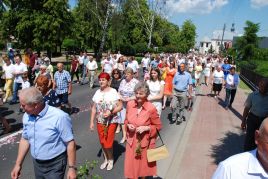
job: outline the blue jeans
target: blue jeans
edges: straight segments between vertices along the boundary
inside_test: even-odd
[[[13,93],[12,102],[17,102],[18,98],[19,100],[18,95],[18,90],[22,89],[21,88],[21,83],[18,83],[14,82],[13,87]]]
[[[87,66],[83,65],[82,73],[82,77],[81,84],[83,84],[85,80],[86,76],[86,67]]]

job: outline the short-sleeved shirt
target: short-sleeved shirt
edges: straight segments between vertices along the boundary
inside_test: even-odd
[[[186,92],[188,87],[188,85],[192,85],[192,79],[191,74],[185,71],[183,73],[179,72],[176,73],[173,79],[173,84],[175,89],[179,91],[183,91]]]
[[[44,109],[40,112],[38,116],[30,115],[26,113],[23,115],[23,128],[22,137],[29,142],[31,154],[33,158],[41,160],[48,160],[54,158],[67,150],[66,143],[74,139],[71,120],[68,114],[57,108],[47,105],[45,105]]]
[[[230,71],[231,65],[229,64],[224,64],[221,66],[224,73],[225,77],[229,74],[229,69]]]
[[[14,71],[14,65],[12,64],[11,63],[8,67],[5,63],[3,66],[3,70],[5,73],[5,78],[8,79],[13,79],[14,75],[12,74]]]
[[[67,92],[68,92],[69,83],[71,82],[71,77],[68,71],[63,70],[62,72],[57,71],[54,76],[55,81],[56,85],[56,90],[57,94],[63,94]]]
[[[144,59],[143,57],[141,62],[143,67],[148,68],[150,63],[150,58],[148,58],[144,57]]]
[[[250,94],[249,94],[247,99],[245,103],[245,107],[249,108],[252,113],[257,116],[262,117],[267,117],[268,115],[268,94],[264,95],[261,95],[259,91],[255,91]]]
[[[138,62],[135,60],[131,62],[128,62],[127,67],[131,68],[135,74],[138,70],[139,68]]]
[[[79,61],[76,59],[74,60],[72,60],[71,63],[72,68],[72,72],[74,72],[79,65]]]
[[[148,80],[147,83],[149,87],[150,93],[149,97],[150,95],[150,97],[154,97],[160,94],[161,90],[161,87],[164,86],[165,82],[161,80],[162,81],[156,80],[158,81],[154,81]],[[158,101],[162,101],[160,98]]]
[[[268,178],[268,174],[262,166],[259,161],[256,155],[257,151],[256,149],[254,150],[234,155],[225,160],[220,163],[217,169],[212,177],[212,179],[266,179]]]
[[[46,104],[47,104],[54,107],[59,107],[61,105],[59,97],[57,95],[56,91],[51,89],[47,95],[43,97]]]
[[[98,66],[96,61],[94,60],[90,61],[89,61],[86,66],[88,70],[94,70],[98,69]]]
[[[21,64],[17,64],[17,62],[14,66],[14,72],[17,73],[21,73],[29,71],[27,70],[27,66],[22,62],[19,63]],[[19,75],[15,76],[14,82],[18,83],[22,83],[23,82],[22,77],[22,75]]]
[[[24,81],[20,84],[22,84],[22,89],[25,89],[30,87],[30,82],[28,81]]]
[[[151,68],[157,68],[157,67],[160,62],[160,61],[153,60],[153,62],[152,60],[150,64]]]
[[[108,118],[104,118],[103,115],[103,113],[107,110],[111,111],[112,110],[115,108],[117,103],[120,98],[119,95],[115,89],[111,88],[110,89],[110,90],[105,92],[100,89],[97,90],[94,95],[92,99],[93,101],[96,105],[96,116],[97,122],[102,124],[117,123],[119,119],[119,118],[118,114],[114,114]]]
[[[222,84],[223,83],[224,75],[223,71],[219,71],[215,70],[213,74],[213,83],[218,84]]]
[[[131,97],[135,95],[134,90],[135,87],[137,83],[138,84],[139,81],[137,79],[133,78],[132,80],[128,82],[124,79],[121,81],[118,91],[120,95],[124,98],[129,97]]]
[[[112,60],[110,60],[104,59],[101,63],[103,67],[104,72],[106,72],[110,74],[111,74],[113,68],[113,64],[114,65]]]

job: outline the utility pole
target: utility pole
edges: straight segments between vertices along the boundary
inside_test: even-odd
[[[223,40],[226,26],[226,24],[224,24],[223,29],[222,37],[221,42],[221,50],[222,52],[224,48],[223,45]]]

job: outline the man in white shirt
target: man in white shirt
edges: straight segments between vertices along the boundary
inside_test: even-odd
[[[226,96],[225,100],[226,110],[229,108],[231,108],[235,97],[237,88],[239,84],[239,76],[235,71],[235,67],[231,67],[230,70],[230,74],[227,75],[226,80],[225,86],[226,90]]]
[[[93,88],[95,77],[96,71],[98,67],[96,62],[93,58],[93,56],[89,56],[89,61],[86,66],[88,75],[89,75],[89,87],[92,88]]]
[[[83,60],[84,56],[82,51],[81,51],[79,56],[78,57],[79,64],[81,75],[81,79],[83,76]]]
[[[255,131],[255,142],[257,146],[257,149],[232,156],[225,160],[220,163],[212,178],[213,179],[267,179],[268,177],[268,118],[266,118],[262,123],[259,129]]]
[[[13,87],[13,95],[12,99],[9,104],[11,105],[17,103],[18,98],[17,94],[19,92],[17,91],[21,89],[21,85],[23,81],[22,76],[24,73],[28,71],[27,68],[27,67],[22,61],[21,63],[21,59],[19,55],[16,55],[15,58],[15,62],[13,74],[15,77]]]
[[[127,66],[128,67],[132,69],[136,78],[138,78],[138,74],[139,66],[137,61],[136,61],[134,56],[131,56],[129,59]]]
[[[150,61],[150,57],[149,59],[148,54],[145,54],[145,55],[142,59],[141,63],[143,68],[143,74],[145,74],[145,72],[149,70]]]
[[[106,57],[108,58],[104,57],[104,59],[101,63],[102,67],[102,72],[105,72],[111,74],[113,69],[114,64],[113,61],[112,61],[110,56]]]

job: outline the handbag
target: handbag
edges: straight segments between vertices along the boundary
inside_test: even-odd
[[[157,133],[162,143],[162,145],[158,147],[151,149],[147,149],[147,158],[148,162],[152,162],[167,158],[168,156],[169,158],[169,154],[168,150],[163,141],[158,130],[156,128],[157,132]],[[150,143],[150,141],[148,146],[149,148]]]

